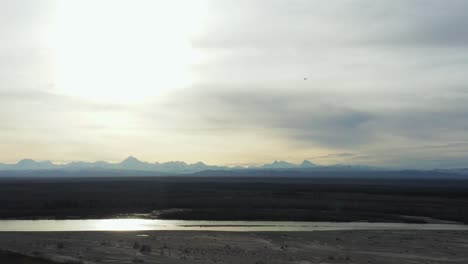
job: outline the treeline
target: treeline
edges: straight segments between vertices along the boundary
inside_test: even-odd
[[[215,178],[206,179],[180,178],[156,178],[114,179],[96,179],[4,180],[0,180],[0,218],[101,218],[132,214],[150,213],[154,211],[162,211],[151,216],[169,219],[266,220],[319,221],[353,221],[364,220],[369,221],[418,222],[422,221],[401,216],[422,216],[468,223],[468,182],[433,182],[377,181],[362,179],[339,181],[291,179],[277,180],[259,179],[255,180]],[[163,211],[172,208],[181,208],[186,210]]]

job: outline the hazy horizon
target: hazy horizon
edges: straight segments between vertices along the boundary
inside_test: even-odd
[[[184,163],[187,165],[196,165],[201,163],[204,165],[210,166],[233,167],[238,167],[236,166],[245,167],[252,167],[273,164],[279,162],[284,162],[288,163],[292,165],[300,165],[307,162],[310,163],[307,165],[322,166],[327,166],[325,165],[316,163],[313,161],[304,159],[300,162],[296,163],[285,160],[273,160],[267,163],[263,163],[253,164],[255,163],[243,164],[237,163],[234,161],[230,163],[220,164],[208,164],[201,160],[192,163],[181,160],[155,161],[142,160],[137,157],[131,155],[126,157],[119,160],[112,161],[100,160],[91,161],[75,160],[70,162],[62,163],[56,162],[52,160],[47,159],[41,160],[37,160],[26,158],[21,159],[14,162],[6,163],[0,163],[6,165],[15,165],[25,161],[33,161],[39,163],[50,162],[55,165],[66,165],[74,163],[87,163],[91,164],[95,163],[99,163],[116,164],[123,163],[129,160],[136,160],[143,163],[155,164],[178,163]],[[343,164],[332,164],[335,165],[345,165]]]
[[[468,30],[467,1],[417,0],[343,0],[339,1],[183,0],[168,1],[90,0],[52,1],[17,0],[0,2],[0,81],[0,163],[13,163],[25,158],[66,163],[74,161],[104,161],[117,162],[130,155],[149,161],[183,160],[189,163],[201,161],[214,165],[245,164],[263,164],[282,159],[296,164],[308,159],[321,165],[342,164],[389,167],[434,168],[468,167]]]
[[[387,170],[404,170],[408,169],[413,170],[451,169],[467,169],[467,166],[441,167],[428,168],[413,166],[400,166],[396,165],[382,166],[375,166],[364,164],[355,164],[339,163],[323,164],[310,159],[303,159],[298,162],[294,161],[277,159],[265,162],[266,163],[239,163],[234,161],[218,164],[212,164],[200,160],[193,162],[188,162],[180,159],[168,160],[143,160],[137,157],[131,155],[119,160],[76,160],[65,162],[59,162],[48,159],[43,159],[39,160],[28,158],[24,158],[11,162],[0,162],[0,165],[7,165],[9,166],[20,165],[24,162],[28,167],[30,162],[45,164],[49,163],[54,166],[60,166],[78,164],[85,164],[89,165],[96,164],[97,166],[105,164],[112,165],[117,165],[125,163],[129,161],[132,162],[136,161],[142,164],[155,165],[184,164],[184,166],[190,166],[199,165],[209,167],[209,169],[218,168],[234,168],[238,167],[249,168],[265,168],[269,169],[276,168],[288,168],[292,166],[291,168],[298,168],[302,167],[309,168],[313,167],[318,168],[322,168],[326,167],[333,168],[345,168],[347,167],[356,169],[360,168],[364,169]],[[0,167],[0,171],[6,169],[13,167]],[[276,167],[268,167],[271,165]]]

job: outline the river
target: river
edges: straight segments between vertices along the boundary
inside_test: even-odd
[[[468,230],[468,225],[456,224],[418,224],[396,223],[378,223],[356,222],[339,223],[335,222],[298,222],[276,221],[203,221],[169,220],[135,219],[89,219],[85,220],[0,220],[0,232],[6,232],[15,231],[19,232],[34,231],[116,231],[161,230],[182,230],[191,231],[195,230],[208,231],[283,231],[318,231],[341,230],[365,230],[369,229],[376,230],[458,230]]]

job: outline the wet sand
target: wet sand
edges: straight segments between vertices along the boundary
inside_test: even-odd
[[[0,233],[0,249],[61,263],[166,263],[170,264],[189,263],[240,263],[244,264],[295,263],[299,264],[318,263],[365,263],[391,264],[409,263],[416,264],[451,263],[468,264],[468,231],[394,231],[370,230],[368,231],[332,231],[310,232],[244,232],[172,231],[119,232],[32,232],[18,233],[10,232]],[[4,263],[23,263],[12,260]]]

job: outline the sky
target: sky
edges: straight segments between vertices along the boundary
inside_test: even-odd
[[[298,162],[307,159],[320,164],[353,164],[389,167],[425,168],[468,167],[468,14],[468,0],[341,0],[331,1],[309,0],[173,0],[169,1],[77,0],[64,1],[0,0],[0,162],[10,163],[25,158],[63,163],[73,161],[119,161],[130,155],[150,162],[177,160],[192,162],[201,161],[215,165],[253,165],[279,160]]]

